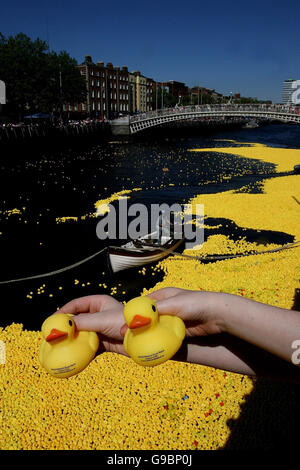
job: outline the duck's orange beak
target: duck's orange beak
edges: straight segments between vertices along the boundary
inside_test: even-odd
[[[68,333],[64,332],[61,331],[56,329],[52,329],[49,335],[47,336],[46,341],[49,342],[50,342],[59,338],[60,338],[64,337],[68,335]]]
[[[133,329],[147,325],[151,323],[151,318],[142,316],[140,315],[135,315],[129,326],[130,329]]]

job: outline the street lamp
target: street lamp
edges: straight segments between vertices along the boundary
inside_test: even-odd
[[[0,80],[0,114],[2,111],[2,105],[5,105],[6,103],[6,85],[4,81]]]

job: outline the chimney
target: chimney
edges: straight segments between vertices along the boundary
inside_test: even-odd
[[[113,69],[113,64],[110,62],[109,61],[106,65],[107,68],[109,69]]]
[[[92,63],[92,57],[90,55],[86,55],[85,58],[85,62]]]
[[[97,66],[102,67],[104,67],[104,62],[102,61],[98,61],[97,64]]]

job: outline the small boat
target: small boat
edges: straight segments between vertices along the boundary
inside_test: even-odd
[[[121,246],[108,246],[108,256],[111,268],[114,273],[127,269],[142,266],[159,260],[169,255],[169,251],[163,251],[161,248],[174,251],[179,247],[184,240],[184,237],[180,234],[175,232],[167,236],[162,235],[161,244],[158,244],[158,232],[156,231],[134,240],[132,240]]]
[[[255,128],[259,127],[259,124],[256,122],[258,121],[252,120],[248,121],[243,127],[244,128]]]

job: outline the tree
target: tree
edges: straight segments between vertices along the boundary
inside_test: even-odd
[[[5,81],[7,86],[7,98],[8,108],[11,113],[17,115],[21,119],[26,114],[34,112],[50,112],[54,110],[61,110],[63,103],[73,103],[83,101],[86,95],[86,87],[85,82],[76,66],[76,61],[69,56],[65,51],[58,53],[54,52],[50,53],[46,43],[38,38],[34,41],[22,33],[6,38],[0,32],[0,63],[1,79]]]
[[[85,100],[87,91],[86,84],[84,79],[76,67],[77,63],[74,58],[73,60],[66,51],[62,51],[58,55],[55,51],[48,55],[48,86],[44,88],[44,89],[40,96],[41,104],[48,110],[55,108],[61,112],[64,102],[72,105]]]
[[[161,86],[158,86],[156,90],[156,87],[154,87],[151,104],[152,104],[152,109],[155,110],[157,104],[157,109],[161,109],[162,107],[162,103],[164,108],[174,107],[178,101],[176,97],[170,93],[164,88],[162,90]],[[156,92],[157,90],[157,100],[156,97]]]

